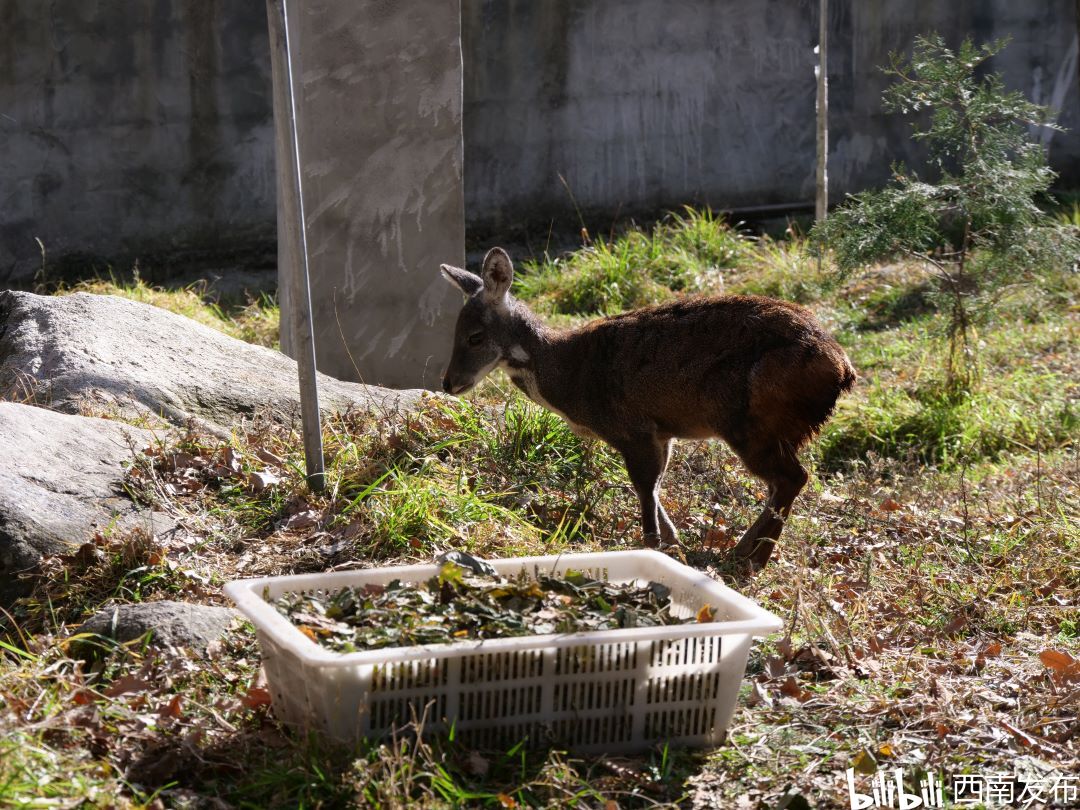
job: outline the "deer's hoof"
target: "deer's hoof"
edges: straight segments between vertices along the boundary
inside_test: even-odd
[[[646,548],[653,549],[659,549],[661,542],[660,534],[653,532],[655,533],[643,533],[643,542]]]
[[[732,557],[742,570],[749,574],[753,574],[763,569],[768,562],[775,545],[775,541],[766,537],[757,538],[757,537],[744,536],[732,551]]]

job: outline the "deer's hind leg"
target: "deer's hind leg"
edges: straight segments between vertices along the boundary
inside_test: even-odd
[[[795,445],[785,439],[763,436],[761,441],[744,442],[742,447],[733,447],[751,473],[765,481],[768,487],[768,497],[763,512],[747,530],[733,550],[736,559],[747,561],[755,571],[766,565],[790,513],[793,502],[804,487],[809,475],[798,460]]]
[[[670,457],[671,439],[646,434],[633,440],[619,442],[614,445],[624,458],[629,476],[640,501],[644,544],[653,549],[663,543],[673,545],[677,543],[677,534],[674,526],[659,501],[660,485]]]

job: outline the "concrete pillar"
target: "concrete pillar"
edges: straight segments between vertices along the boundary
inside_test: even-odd
[[[451,333],[461,297],[437,273],[440,262],[464,264],[462,85],[459,0],[289,0],[290,32],[293,42],[298,124],[310,263],[313,322],[318,370],[339,378],[389,386],[438,388],[441,371],[449,356]],[[280,126],[277,130],[279,282],[283,352],[294,355],[290,323],[288,241],[297,236],[282,214],[282,190],[292,177]],[[284,67],[274,63],[275,107],[283,97]]]

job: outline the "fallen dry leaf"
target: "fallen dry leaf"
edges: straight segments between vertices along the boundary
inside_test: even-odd
[[[706,549],[712,550],[725,549],[730,543],[730,533],[727,527],[721,523],[707,530],[703,543]]]
[[[799,686],[794,677],[789,676],[780,687],[780,692],[786,696],[794,698],[800,702],[805,702],[810,699],[811,695],[809,691],[803,689]]]
[[[283,528],[286,530],[299,530],[309,528],[319,523],[319,513],[313,510],[306,510],[291,516],[286,522]]]
[[[943,629],[943,633],[948,636],[956,635],[967,625],[968,619],[966,615],[962,613],[955,616]]]
[[[1040,661],[1048,668],[1052,670],[1062,682],[1080,681],[1080,661],[1073,658],[1067,653],[1051,649],[1046,649],[1039,653]]]
[[[851,761],[851,767],[860,774],[869,775],[876,773],[877,769],[877,763],[873,755],[865,749],[861,749]]]
[[[267,689],[257,686],[251,686],[241,700],[241,704],[245,707],[251,709],[256,709],[265,706],[270,706],[272,702],[271,694]]]
[[[94,693],[87,689],[83,688],[84,689],[79,689],[72,694],[72,701],[77,705],[87,705],[95,701],[95,697]]]
[[[760,682],[753,681],[752,691],[747,701],[750,706],[761,704],[768,708],[773,708],[774,704],[774,700]]]
[[[230,472],[237,473],[241,471],[241,466],[240,455],[236,450],[231,447],[225,449],[223,456],[224,465]]]
[[[258,448],[255,452],[256,457],[269,464],[280,467],[284,466],[284,461],[278,456],[264,448]]]
[[[770,656],[766,662],[766,672],[770,678],[778,678],[783,677],[786,673],[786,660],[778,656]]]
[[[1061,752],[1057,748],[1047,741],[1030,734],[1015,726],[1003,720],[999,722],[1000,727],[1006,731],[1024,747],[1029,747],[1043,755],[1055,757],[1061,756]]]
[[[115,680],[104,693],[107,697],[115,697],[122,694],[146,691],[151,688],[151,684],[136,675],[128,675]]]
[[[252,473],[248,476],[249,485],[254,492],[260,492],[272,487],[277,486],[280,482],[280,477],[269,470],[265,470]]]
[[[159,715],[163,718],[169,718],[178,719],[182,717],[182,697],[178,694],[159,709]]]

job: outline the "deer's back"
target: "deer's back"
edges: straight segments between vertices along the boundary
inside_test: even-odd
[[[608,439],[653,424],[660,432],[684,438],[733,437],[755,417],[782,425],[797,421],[796,445],[814,432],[827,417],[840,393],[854,383],[855,375],[841,347],[804,308],[786,302],[754,296],[723,296],[686,299],[598,320],[559,336],[562,373],[557,385],[577,389],[560,398],[575,403],[568,416]]]

